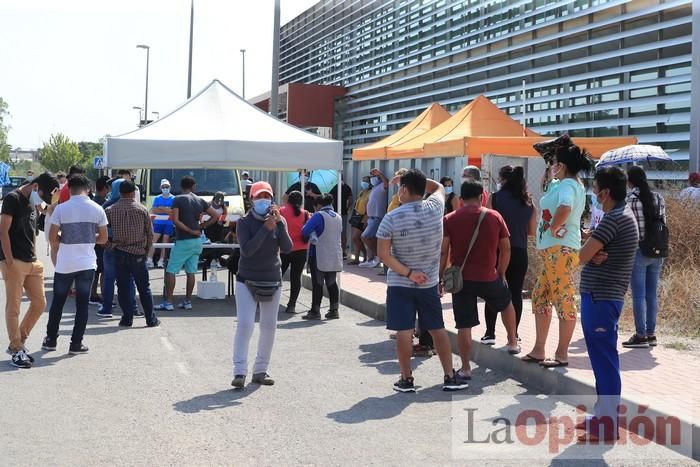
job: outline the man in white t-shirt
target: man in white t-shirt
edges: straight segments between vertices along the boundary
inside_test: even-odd
[[[46,335],[41,349],[49,351],[56,350],[59,327],[63,310],[71,285],[75,281],[76,295],[76,312],[69,353],[73,355],[86,353],[88,349],[82,342],[88,318],[88,307],[92,284],[97,263],[94,245],[107,243],[107,220],[104,210],[87,196],[91,183],[83,174],[71,176],[68,182],[70,193],[70,199],[56,207],[51,217],[51,224],[49,232],[49,239],[52,246],[52,260],[55,266],[53,289],[54,294],[50,309]]]
[[[680,196],[681,200],[697,202],[700,202],[700,172],[694,172],[689,175],[689,186],[681,191]]]

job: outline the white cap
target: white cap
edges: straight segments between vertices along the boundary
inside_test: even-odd
[[[160,183],[160,186],[166,185],[171,186],[170,182],[166,179],[162,179]]]
[[[249,172],[248,171],[244,171],[241,174],[242,176],[246,175],[244,176],[249,176]]]

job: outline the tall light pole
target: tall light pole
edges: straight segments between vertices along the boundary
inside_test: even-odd
[[[279,70],[280,38],[280,0],[275,0],[274,7],[274,20],[273,43],[273,51],[272,74],[271,86],[270,107],[270,114],[276,118],[278,117]]]
[[[245,101],[245,55],[246,49],[240,49],[240,51],[242,55],[242,97]]]
[[[147,59],[146,62],[146,71],[145,92],[144,116],[144,124],[147,124],[148,120],[148,85],[149,69],[150,51],[150,47],[147,45],[141,44],[136,47],[141,48],[146,50]]]
[[[133,106],[132,109],[134,110],[138,110],[139,112],[139,122],[138,126],[140,127],[143,120],[142,113],[143,108],[139,106]]]
[[[193,45],[193,32],[194,10],[194,0],[192,0],[191,3],[190,29],[189,42],[189,52],[188,73],[187,100],[191,97],[192,69]]]

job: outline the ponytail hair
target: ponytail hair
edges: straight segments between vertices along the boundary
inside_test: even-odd
[[[504,182],[501,190],[509,191],[515,198],[520,200],[523,205],[527,205],[529,201],[530,196],[527,190],[523,166],[518,166],[506,165],[500,169],[499,176]]]
[[[651,225],[655,216],[656,212],[654,196],[650,188],[644,169],[638,166],[633,166],[628,168],[627,173],[629,183],[633,187],[639,189],[639,194],[638,196],[642,204],[642,209],[645,222],[645,226]]]
[[[295,217],[301,215],[301,208],[303,203],[303,199],[301,191],[292,191],[288,196],[288,202],[293,208]]]
[[[584,149],[582,149],[575,145],[569,145],[571,146],[557,148],[555,155],[557,161],[565,165],[569,173],[573,175],[576,175],[582,172],[586,174],[590,173],[593,169],[594,165],[589,153]]]

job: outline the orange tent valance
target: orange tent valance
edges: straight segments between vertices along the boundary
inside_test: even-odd
[[[419,116],[396,132],[377,142],[361,148],[353,149],[352,160],[367,160],[386,159],[388,148],[406,143],[422,135],[449,119],[451,116],[440,104],[433,103],[420,114]]]

